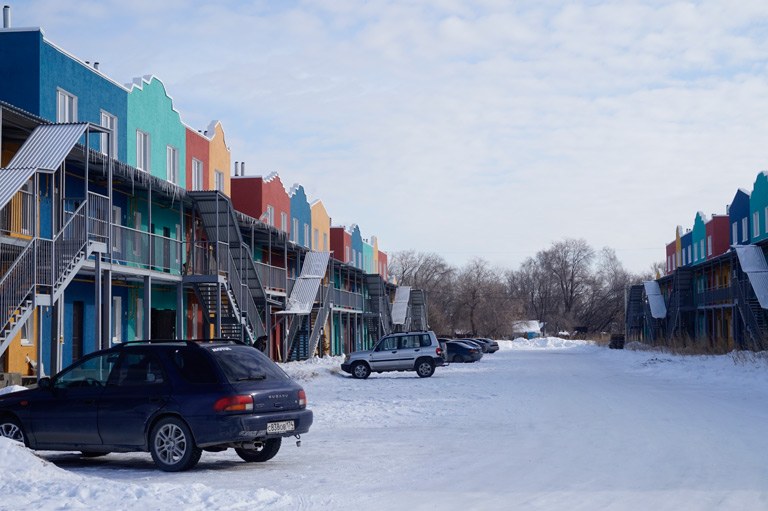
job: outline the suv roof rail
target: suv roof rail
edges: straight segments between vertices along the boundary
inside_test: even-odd
[[[138,339],[121,343],[122,345],[141,344],[177,344],[182,343],[188,345],[193,345],[197,346],[202,344],[211,343],[224,343],[249,345],[238,339],[224,338],[215,338],[213,339]]]

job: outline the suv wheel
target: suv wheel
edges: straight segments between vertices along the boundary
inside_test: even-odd
[[[264,462],[273,458],[278,452],[281,446],[281,438],[265,439],[261,447],[252,449],[236,448],[235,451],[240,458],[247,462]]]
[[[371,370],[365,362],[359,361],[354,364],[352,368],[352,374],[354,378],[361,379],[366,379],[370,374]]]
[[[435,369],[434,362],[428,359],[419,359],[416,364],[416,371],[419,377],[425,378],[433,375]]]
[[[187,470],[195,466],[201,457],[202,450],[196,446],[190,429],[183,421],[175,417],[167,417],[160,420],[153,428],[149,440],[150,452],[155,463],[159,469],[169,472],[174,472]]]

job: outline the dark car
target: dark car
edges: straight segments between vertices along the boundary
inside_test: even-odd
[[[463,342],[472,346],[474,346],[480,349],[483,353],[487,352],[487,348],[486,344],[475,339],[471,338],[463,338],[459,339],[455,339]]]
[[[0,396],[0,435],[23,442],[32,449],[80,451],[86,456],[97,456],[115,452],[149,451],[157,467],[165,471],[181,471],[194,467],[204,451],[222,451],[231,447],[246,462],[265,462],[277,454],[282,438],[308,432],[314,416],[306,407],[306,391],[258,349],[229,341],[142,341],[123,344],[91,354],[51,378],[42,378],[36,388]]]
[[[472,338],[473,341],[482,343],[484,346],[483,352],[487,353],[494,353],[499,350],[498,342],[487,338]]]
[[[480,348],[473,344],[469,344],[463,340],[452,340],[446,342],[448,358],[449,362],[474,362],[482,358],[483,354]]]

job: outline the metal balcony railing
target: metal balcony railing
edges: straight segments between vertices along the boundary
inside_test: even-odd
[[[358,293],[354,293],[338,289],[333,289],[333,304],[337,306],[355,309],[358,310],[363,310],[363,305],[364,299],[362,295]]]
[[[21,235],[28,236],[32,234],[32,224],[34,217],[34,205],[33,194],[23,190],[16,193],[8,204],[0,210],[0,234],[9,235]]]
[[[31,240],[0,280],[0,316],[2,323],[0,327],[0,332],[8,327],[13,318],[15,313],[25,301],[33,297],[36,285],[35,260],[37,253],[37,245],[36,240]]]
[[[255,262],[256,269],[263,286],[268,289],[283,290],[290,292],[285,288],[287,287],[286,280],[286,271],[285,269],[258,262]]]

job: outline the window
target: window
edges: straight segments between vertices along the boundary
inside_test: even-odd
[[[734,244],[738,243],[738,224],[737,222],[733,222],[732,227],[732,243]]]
[[[113,206],[112,210],[113,212],[113,216],[112,220],[113,224],[112,235],[112,247],[114,252],[120,253],[122,248],[122,218],[121,207],[117,206]]]
[[[745,217],[742,220],[742,241],[748,241],[748,219],[749,218]]]
[[[280,229],[284,232],[288,233],[288,222],[287,215],[285,212],[281,212],[281,225]]]
[[[355,249],[353,247],[352,250],[352,256],[351,261],[347,261],[352,263],[352,265],[355,265],[357,260],[357,253]]]
[[[693,260],[696,261],[698,260],[698,243],[697,243],[693,245]]]
[[[310,238],[309,231],[309,225],[305,223],[304,226],[304,237],[303,244],[305,247],[309,247]]]
[[[123,338],[122,335],[122,297],[116,295],[112,300],[112,344],[121,343]]]
[[[382,340],[376,347],[375,351],[390,351],[398,349],[398,337],[389,337]]]
[[[361,269],[363,268],[362,259],[362,253],[358,253],[358,260],[357,267]]]
[[[115,376],[111,382],[119,386],[134,386],[155,385],[163,383],[165,378],[160,363],[154,354],[146,353],[126,352],[121,360]]]
[[[100,355],[88,358],[72,366],[64,373],[62,373],[55,378],[52,384],[54,388],[64,388],[87,387],[100,383],[102,387],[105,386],[113,366],[119,356],[113,353],[105,353]]]
[[[764,210],[764,219],[765,223],[764,224],[765,228],[765,232],[768,232],[768,206],[766,206]]]
[[[323,251],[328,251],[328,235],[327,233],[323,233]]]
[[[348,263],[350,260],[350,248],[349,246],[345,246],[344,262]]]
[[[197,159],[193,158],[192,161],[192,190],[203,190],[203,162]]]
[[[57,115],[56,120],[60,123],[68,123],[77,122],[77,97],[61,89],[58,89],[57,94]]]
[[[707,255],[710,256],[711,256],[713,251],[712,244],[712,237],[711,235],[707,237]]]
[[[753,224],[753,237],[755,238],[759,236],[759,215],[757,211],[756,210],[753,214],[752,220]]]
[[[291,234],[291,239],[294,243],[298,243],[299,225],[298,219],[297,218],[293,218]]]
[[[268,204],[266,214],[267,212],[267,223],[271,226],[275,227],[275,220],[274,207]]]
[[[689,264],[692,262],[691,253],[691,246],[688,246],[687,249],[687,264]]]
[[[179,184],[179,159],[178,150],[171,146],[167,146],[167,150],[166,153],[167,157],[166,161],[167,179],[170,183]]]
[[[700,242],[700,247],[699,251],[701,258],[701,259],[705,259],[705,243],[704,239],[701,239]]]
[[[319,250],[319,229],[314,229],[313,232],[313,244],[311,248],[316,251]]]
[[[137,154],[136,161],[136,167],[140,170],[148,172],[150,171],[150,135],[140,130],[137,130],[136,143]]]
[[[136,302],[136,322],[135,327],[136,335],[135,339],[144,339],[144,302],[143,298],[139,297]]]
[[[117,158],[117,118],[109,113],[101,110],[101,116],[100,125],[111,130],[112,131],[111,135],[103,134],[100,137],[100,144],[101,152],[108,155],[113,158]]]
[[[222,171],[216,170],[215,173],[215,189],[218,191],[225,191],[224,174]]]

